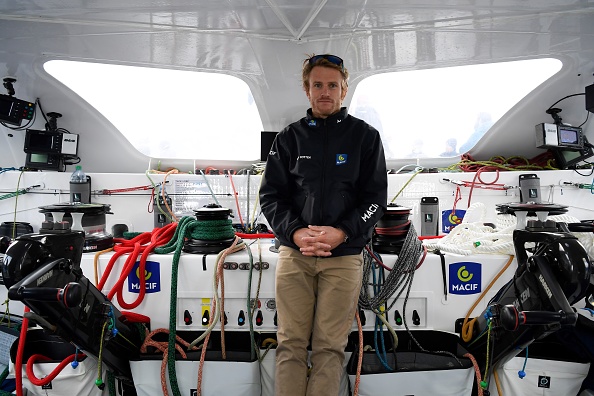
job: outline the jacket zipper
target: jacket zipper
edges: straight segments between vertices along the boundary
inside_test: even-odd
[[[325,182],[326,160],[328,147],[328,136],[327,123],[325,118],[323,121],[323,156],[322,167],[321,190],[321,197],[320,214],[320,218],[319,220],[321,224],[324,218],[323,214],[325,213],[325,197],[324,199],[325,191]]]

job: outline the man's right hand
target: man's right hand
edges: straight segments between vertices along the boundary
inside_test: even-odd
[[[295,231],[293,235],[293,241],[300,249],[301,253],[305,256],[326,257],[331,256],[331,245],[325,242],[325,231],[315,231],[309,228],[302,228]]]

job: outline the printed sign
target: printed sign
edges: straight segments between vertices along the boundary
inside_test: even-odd
[[[465,210],[456,209],[453,213],[452,210],[446,210],[442,211],[442,221],[441,221],[443,233],[448,233],[456,226],[461,223],[466,212]]]
[[[139,269],[139,262],[136,262],[133,267],[132,272],[128,276],[128,291],[132,293],[140,293],[140,278],[142,278],[146,286],[146,293],[155,293],[160,291],[160,266],[159,262],[150,261],[146,261],[145,270],[141,277]]]
[[[452,294],[459,294],[464,295],[473,294],[477,294],[481,292],[482,266],[481,264],[472,262],[459,262],[457,263],[453,263],[449,265],[449,292]]]

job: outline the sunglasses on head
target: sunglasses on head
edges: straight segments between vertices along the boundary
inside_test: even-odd
[[[316,55],[309,58],[309,64],[313,66],[315,65],[318,60],[323,59],[324,59],[338,66],[344,71],[344,65],[343,61],[340,57],[333,55],[328,54],[325,54],[321,55]]]

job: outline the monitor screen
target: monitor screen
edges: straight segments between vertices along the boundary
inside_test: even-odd
[[[570,144],[574,145],[578,145],[579,144],[579,140],[578,131],[573,129],[568,129],[560,127],[559,128],[559,135],[560,143]]]

